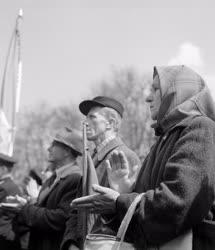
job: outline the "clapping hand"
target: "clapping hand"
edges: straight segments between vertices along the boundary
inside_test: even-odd
[[[129,168],[129,164],[124,152],[120,151],[114,151],[111,156],[109,160],[106,160],[106,165],[107,169],[108,179],[110,187],[120,193],[127,193],[131,192],[135,183],[137,176],[139,166],[134,166],[131,168]]]
[[[30,181],[29,179],[28,183],[26,187],[26,190],[28,194],[30,197],[30,198],[34,199],[38,199],[37,198],[39,194],[40,189],[39,186],[38,186],[36,181],[32,178],[30,178]]]
[[[6,198],[6,202],[2,203],[0,203],[0,205],[3,209],[16,213],[20,211],[23,206],[27,203],[27,200],[24,198],[18,195],[14,195],[16,196],[7,196]]]

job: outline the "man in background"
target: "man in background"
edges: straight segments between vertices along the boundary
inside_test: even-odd
[[[72,129],[64,129],[55,136],[48,150],[49,154],[48,160],[55,166],[52,176],[43,184],[36,203],[34,204],[25,204],[27,205],[20,204],[20,210],[14,223],[16,231],[21,237],[22,233],[22,229],[27,227],[30,232],[29,250],[59,250],[62,239],[64,233],[66,220],[67,220],[70,208],[69,205],[74,198],[76,198],[78,187],[81,181],[82,175],[81,171],[76,161],[77,157],[82,154],[82,137],[78,130]],[[76,220],[76,215],[74,214],[72,219]],[[73,231],[77,231],[74,227]]]
[[[11,172],[16,162],[14,158],[0,153],[0,203],[3,203],[7,201],[6,198],[8,196],[12,196],[21,195],[21,192],[18,186],[14,183],[13,178]],[[12,220],[14,217],[14,213],[12,213],[0,207],[0,248],[3,250],[15,250],[19,249],[19,245],[15,238],[15,234],[12,229]]]
[[[130,192],[135,183],[140,166],[140,161],[137,155],[132,150],[128,148],[119,136],[123,115],[124,109],[121,103],[112,98],[104,96],[98,96],[91,100],[86,100],[80,103],[79,108],[82,113],[86,116],[86,121],[87,129],[86,127],[87,139],[95,144],[95,149],[92,157],[96,171],[99,183],[101,186],[110,187],[121,193]],[[113,186],[110,182],[108,176],[117,179],[117,175],[113,176],[111,172],[107,170],[106,159],[107,161],[114,151],[117,154],[121,154],[126,156],[128,161],[129,167],[124,174],[128,176],[128,181],[126,184],[122,181]],[[106,234],[116,235],[116,229],[117,218],[111,215],[109,216],[99,216],[96,221],[92,229],[91,233]],[[68,219],[66,231],[62,246],[62,250],[71,250],[75,249],[73,236],[71,232],[72,228],[72,221]],[[69,242],[71,242],[70,248],[68,248]],[[80,244],[75,246],[80,248]]]

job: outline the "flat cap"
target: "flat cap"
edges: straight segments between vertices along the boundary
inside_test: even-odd
[[[107,107],[111,108],[115,110],[119,113],[122,118],[124,110],[124,109],[121,103],[114,99],[109,97],[103,96],[98,96],[90,100],[86,100],[80,103],[79,106],[80,111],[85,115],[87,115],[92,107],[100,106],[101,107]]]
[[[11,156],[3,154],[4,153],[0,153],[0,167],[2,166],[13,167],[13,165],[17,162],[15,158]]]
[[[82,151],[83,146],[82,135],[81,131],[78,130],[73,128],[65,128],[61,130],[54,136],[53,140],[61,143],[71,148],[76,151],[79,155],[83,155],[82,154],[83,149]]]

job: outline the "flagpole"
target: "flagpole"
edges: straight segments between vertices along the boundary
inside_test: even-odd
[[[23,11],[21,8],[19,11],[18,19],[17,17],[16,30],[17,38],[18,56],[18,67],[17,78],[16,95],[15,112],[18,113],[19,109],[20,101],[20,97],[22,81],[22,69],[21,52],[21,39],[20,28],[19,30],[20,23],[23,18]]]

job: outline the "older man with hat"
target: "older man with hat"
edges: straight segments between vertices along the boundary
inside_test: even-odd
[[[16,231],[21,237],[23,226],[30,230],[29,250],[59,250],[65,228],[65,223],[68,217],[69,211],[69,205],[74,198],[76,198],[78,186],[81,181],[82,175],[81,171],[76,161],[78,156],[82,155],[82,137],[80,132],[74,129],[65,129],[56,134],[48,150],[49,154],[48,159],[56,167],[52,176],[43,184],[36,204],[27,204],[22,207],[18,214],[15,224]],[[76,220],[76,215],[75,213],[72,219]],[[73,228],[75,233],[76,228]]]
[[[124,109],[120,102],[112,98],[105,96],[98,96],[91,100],[86,100],[80,103],[79,108],[82,113],[86,116],[86,121],[87,127],[86,131],[87,135],[87,139],[95,144],[95,149],[92,155],[93,162],[97,173],[99,184],[106,187],[110,187],[122,193],[125,192],[130,192],[135,182],[140,166],[140,161],[137,155],[130,149],[126,146],[119,136],[120,129],[122,121]],[[115,185],[112,185],[111,180],[118,178],[114,171],[107,167],[106,160],[109,159],[113,152],[127,157],[129,168],[122,170],[123,174],[127,175],[129,180],[127,183],[119,182]],[[99,216],[92,229],[92,233],[107,234],[116,235],[117,219],[111,215],[109,216]],[[71,232],[72,228],[68,220],[67,224],[66,235],[66,241],[64,240],[62,249],[67,250],[69,240],[73,241]],[[75,249],[72,245],[69,249]]]
[[[16,196],[14,195],[19,195],[22,193],[21,192],[18,186],[14,183],[13,178],[11,174],[11,172],[16,161],[13,157],[0,153],[0,203],[6,202],[6,197],[11,195]],[[15,238],[15,235],[12,229],[12,219],[14,218],[14,214],[2,208],[0,208],[0,243],[1,249],[6,250],[14,250],[19,249],[19,245]]]

